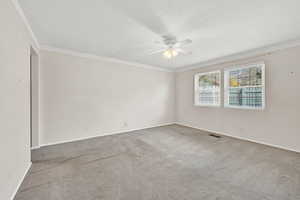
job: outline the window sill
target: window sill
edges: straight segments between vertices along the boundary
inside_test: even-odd
[[[263,111],[265,108],[265,106],[261,107],[254,107],[242,106],[238,106],[224,105],[224,108],[231,108],[235,109],[248,110],[254,110]]]
[[[213,107],[218,108],[222,106],[220,105],[213,105],[199,104],[194,104],[194,106],[199,107],[210,107],[215,108]]]

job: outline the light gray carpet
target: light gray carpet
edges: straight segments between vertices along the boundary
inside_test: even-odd
[[[33,165],[16,196],[15,200],[300,200],[300,154],[226,137],[218,138],[209,137],[209,133],[177,125],[147,129],[118,135],[101,137],[93,139],[41,148],[33,151]]]

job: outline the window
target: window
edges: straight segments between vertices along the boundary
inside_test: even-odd
[[[258,64],[254,64],[236,68],[228,69],[224,71],[224,103],[225,107],[241,108],[252,109],[264,109],[265,105],[265,63],[260,63]]]
[[[220,88],[221,76],[221,72],[219,71],[212,71],[214,72],[200,73],[195,75],[194,83],[195,91],[195,95],[194,104],[198,106],[220,106]]]

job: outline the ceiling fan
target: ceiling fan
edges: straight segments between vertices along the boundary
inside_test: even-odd
[[[180,41],[178,41],[176,37],[171,35],[165,35],[163,36],[162,37],[162,41],[157,41],[154,43],[163,44],[165,47],[161,49],[150,53],[150,55],[161,53],[162,53],[163,56],[168,59],[171,59],[179,55],[180,54],[184,55],[188,55],[192,53],[190,52],[188,52],[182,49],[183,46],[193,43],[191,39],[187,39]]]

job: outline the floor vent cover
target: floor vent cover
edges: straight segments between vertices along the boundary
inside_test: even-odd
[[[221,138],[221,136],[219,135],[213,134],[209,134],[209,136],[217,138]]]

